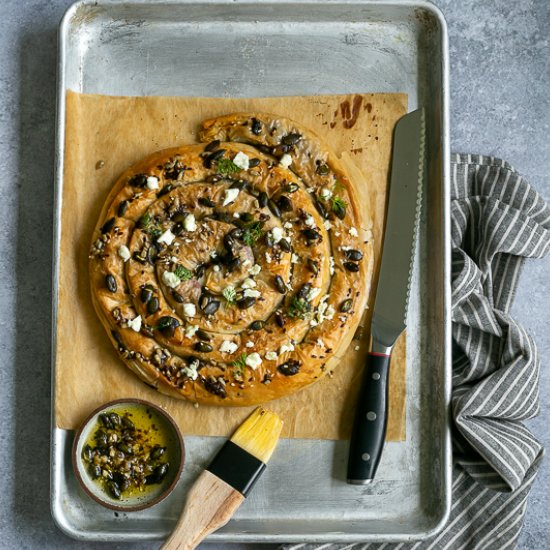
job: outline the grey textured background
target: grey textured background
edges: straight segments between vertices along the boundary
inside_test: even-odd
[[[56,26],[70,0],[0,0],[0,158],[2,162],[0,172],[0,217],[5,228],[0,234],[0,344],[3,365],[0,372],[0,547],[8,549],[39,548],[128,548],[128,545],[81,544],[68,539],[56,529],[50,517],[49,506],[50,324],[51,250],[55,106]],[[461,0],[437,0],[449,23],[451,63],[451,134],[453,151],[481,153],[504,157],[524,175],[546,198],[550,200],[550,45],[550,0]],[[542,356],[541,415],[529,424],[546,446],[550,446],[550,373],[548,369],[550,346],[548,323],[550,304],[550,258],[530,262],[525,269],[513,311],[535,337]],[[550,547],[550,468],[544,463],[532,494],[519,548],[532,550]],[[156,548],[158,543],[135,545],[140,548]],[[213,550],[221,546],[204,545],[205,550]]]

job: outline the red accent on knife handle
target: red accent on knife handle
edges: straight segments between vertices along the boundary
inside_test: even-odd
[[[369,352],[369,355],[375,356],[386,357],[390,357],[390,354],[385,354],[377,352],[371,352],[373,351]]]

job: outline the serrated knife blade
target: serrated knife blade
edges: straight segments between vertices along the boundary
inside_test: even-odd
[[[406,327],[406,317],[417,230],[425,175],[425,111],[421,108],[406,115],[399,120],[394,131],[390,186],[381,262],[371,330],[371,346],[359,396],[351,439],[348,463],[348,484],[366,484],[373,480],[378,466],[385,439],[387,418],[388,380],[391,352],[397,338]]]

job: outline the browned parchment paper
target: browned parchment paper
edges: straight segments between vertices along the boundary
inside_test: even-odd
[[[153,151],[196,141],[199,124],[203,119],[239,111],[266,111],[291,118],[317,132],[354,170],[361,169],[364,186],[359,193],[363,204],[374,220],[373,232],[378,259],[382,233],[392,132],[395,123],[406,111],[407,97],[403,94],[367,94],[363,95],[250,99],[147,97],[111,97],[68,92],[66,107],[66,135],[62,219],[56,361],[56,423],[60,428],[75,429],[92,409],[109,400],[126,397],[137,397],[155,402],[173,415],[184,434],[227,435],[250,413],[250,408],[194,407],[189,403],[164,396],[145,385],[120,361],[91,305],[88,276],[88,254],[93,229],[110,188],[123,170]],[[361,340],[354,340],[341,364],[334,370],[334,374],[298,393],[271,402],[268,407],[280,414],[285,423],[283,437],[334,439],[349,438],[358,384],[368,345],[368,318]],[[390,411],[387,436],[388,440],[403,440],[405,436],[405,347],[403,337],[395,349],[390,378]]]

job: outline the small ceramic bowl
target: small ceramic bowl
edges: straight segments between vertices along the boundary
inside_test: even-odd
[[[76,433],[72,449],[72,461],[75,474],[85,492],[95,501],[108,508],[120,511],[135,511],[144,509],[156,504],[168,496],[174,488],[180,476],[185,461],[185,450],[182,436],[179,429],[172,418],[164,410],[153,404],[143,400],[130,398],[112,401],[98,408],[91,413]],[[126,494],[122,493],[121,498],[117,499],[112,496],[98,480],[94,480],[89,470],[89,465],[82,456],[86,445],[94,446],[94,435],[99,428],[105,430],[100,421],[100,414],[113,412],[121,416],[129,412],[137,428],[146,423],[154,427],[155,433],[165,441],[166,455],[162,457],[169,462],[168,472],[160,483],[147,485],[145,492],[135,491]],[[141,419],[140,423],[135,421]]]

